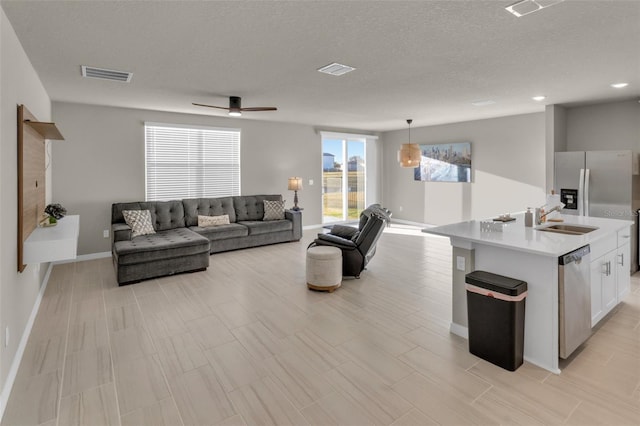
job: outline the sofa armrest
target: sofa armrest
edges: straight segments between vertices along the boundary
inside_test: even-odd
[[[125,241],[130,241],[132,238],[132,231],[131,227],[124,223],[113,223],[111,226],[112,238],[112,242]]]
[[[356,244],[352,241],[335,235],[329,234],[318,234],[318,238],[315,241],[316,244],[321,245],[328,245],[337,247],[343,249],[353,249],[357,248]]]
[[[285,210],[285,219],[292,221],[293,227],[293,240],[296,241],[300,240],[302,237],[302,211]]]

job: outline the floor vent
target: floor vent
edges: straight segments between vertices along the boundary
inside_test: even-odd
[[[83,77],[124,82],[130,82],[134,73],[123,71],[112,70],[87,66],[81,66],[82,72]]]

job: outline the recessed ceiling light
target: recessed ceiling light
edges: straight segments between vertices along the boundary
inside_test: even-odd
[[[620,82],[622,83],[616,83],[609,85],[613,88],[623,88],[628,86],[628,83]]]
[[[480,106],[486,106],[491,105],[496,103],[496,101],[488,99],[489,100],[480,100],[471,102],[471,105],[479,107]]]
[[[338,76],[345,74],[352,71],[356,69],[356,68],[350,66],[337,63],[334,62],[319,69],[317,71],[331,75]]]
[[[535,101],[542,101],[546,99],[546,96],[539,95],[541,96],[535,96],[531,98]]]
[[[504,8],[511,13],[517,17],[521,17],[559,3],[565,0],[522,0]]]

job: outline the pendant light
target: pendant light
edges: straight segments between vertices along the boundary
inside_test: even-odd
[[[413,119],[406,119],[407,123],[409,127],[409,142],[402,144],[400,149],[398,152],[398,161],[401,167],[410,168],[414,168],[420,166],[421,156],[421,151],[419,145],[411,142],[410,127]]]

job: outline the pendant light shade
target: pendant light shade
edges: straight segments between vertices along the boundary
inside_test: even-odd
[[[421,156],[421,151],[419,145],[411,142],[410,127],[413,119],[407,119],[407,123],[409,126],[409,142],[402,144],[400,149],[398,152],[398,161],[401,167],[410,168],[414,168],[420,166]]]

